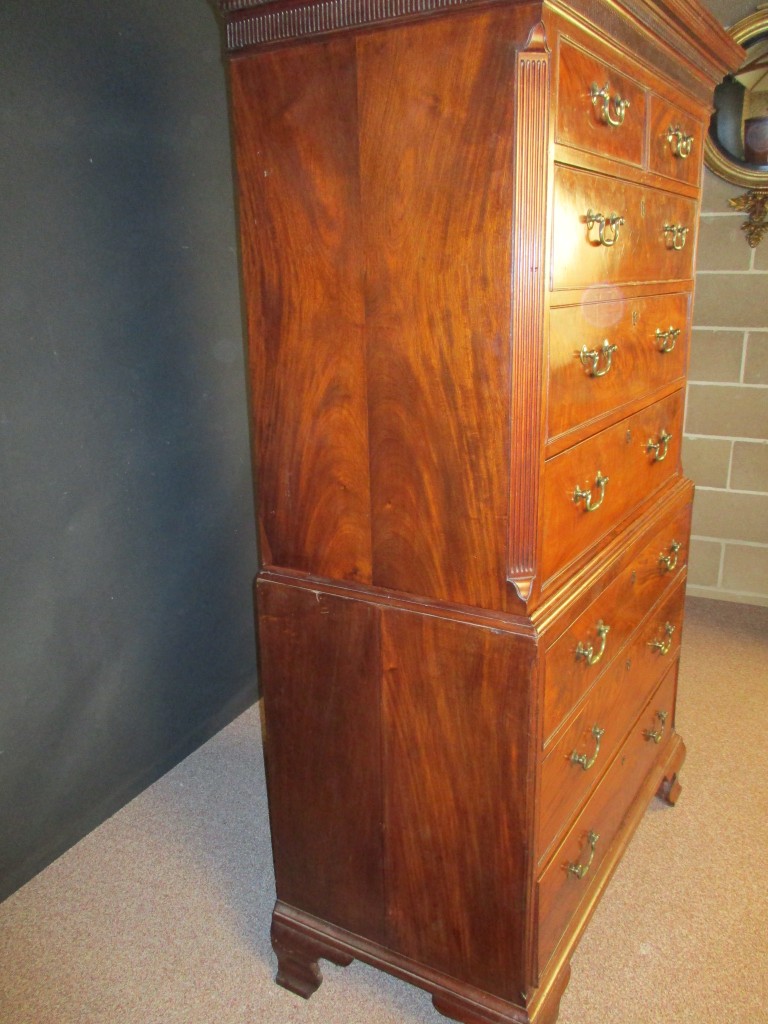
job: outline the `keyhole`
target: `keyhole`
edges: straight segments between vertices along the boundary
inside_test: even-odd
[[[636,310],[632,310],[632,325],[637,326],[639,319],[639,312]]]

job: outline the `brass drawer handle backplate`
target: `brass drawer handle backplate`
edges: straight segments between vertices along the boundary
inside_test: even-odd
[[[689,228],[683,225],[677,224],[667,224],[664,225],[665,241],[668,249],[672,249],[676,251],[680,251],[685,248]]]
[[[599,835],[593,831],[590,830],[587,836],[587,841],[590,848],[590,852],[587,862],[583,864],[568,863],[568,872],[579,879],[583,879],[589,871],[594,858],[596,845],[599,839]]]
[[[677,340],[681,332],[681,329],[670,326],[665,332],[660,329],[656,329],[655,336],[658,343],[658,351],[665,354],[673,351]]]
[[[664,626],[664,639],[660,640],[656,639],[648,642],[648,646],[658,651],[663,656],[668,654],[672,645],[672,637],[675,627],[668,620]]]
[[[595,763],[599,754],[601,738],[604,734],[605,730],[596,724],[591,731],[592,735],[595,740],[595,747],[594,752],[590,758],[587,754],[578,754],[575,750],[571,753],[570,758],[571,763],[578,765],[585,771],[589,770]]]
[[[659,744],[664,733],[665,727],[668,717],[668,712],[664,710],[656,711],[656,716],[661,723],[661,728],[657,730],[645,729],[644,734],[645,738],[657,744]]]
[[[624,217],[615,213],[610,214],[607,218],[600,212],[596,212],[589,209],[586,214],[586,223],[588,231],[591,231],[592,227],[598,225],[598,230],[599,244],[608,247],[612,246],[619,240],[619,230],[625,223]],[[606,228],[610,229],[610,234],[607,233]]]
[[[613,353],[617,351],[618,346],[605,339],[601,347],[597,349],[588,350],[585,343],[582,347],[579,356],[581,362],[590,377],[603,377],[611,370]]]
[[[592,644],[586,645],[579,641],[575,653],[576,660],[584,659],[589,666],[597,664],[601,659],[605,652],[607,641],[607,635],[611,627],[599,620],[596,627],[596,632],[600,640],[600,647],[596,652]]]
[[[682,546],[678,541],[674,540],[670,543],[669,554],[660,553],[659,558],[659,562],[662,574],[673,571],[676,567],[678,562],[678,554]]]
[[[669,450],[669,443],[674,436],[663,429],[660,434],[658,441],[653,441],[653,438],[649,439],[646,445],[646,452],[654,454],[653,461],[658,462],[664,461],[668,454]]]
[[[669,143],[672,154],[676,157],[682,159],[687,159],[691,154],[694,136],[686,134],[679,126],[670,126],[666,134],[666,138]]]
[[[597,510],[601,505],[604,499],[606,486],[610,479],[602,474],[598,469],[594,487],[600,492],[599,497],[596,501],[593,501],[593,489],[584,490],[577,486],[573,493],[573,500],[575,505],[584,500],[584,507],[587,512],[591,512]]]
[[[610,95],[610,86],[608,82],[602,89],[594,82],[590,85],[590,94],[593,105],[597,111],[601,122],[612,127],[619,127],[624,123],[626,112],[630,105],[630,101],[622,98],[618,93],[613,96]]]

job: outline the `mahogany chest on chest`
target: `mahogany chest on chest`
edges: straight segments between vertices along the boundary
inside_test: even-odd
[[[218,0],[226,26],[237,175],[261,566],[256,591],[270,809],[277,892],[272,931],[280,984],[308,997],[321,981],[317,960],[363,960],[428,990],[440,1011],[467,1024],[554,1022],[576,943],[650,800],[657,793],[674,804],[685,750],[674,724],[692,493],[680,460],[702,151],[714,86],[741,52],[694,0],[555,0],[546,3],[467,0]]]

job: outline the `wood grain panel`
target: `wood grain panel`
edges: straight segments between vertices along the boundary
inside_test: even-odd
[[[386,850],[390,940],[393,949],[503,997],[516,998],[523,986],[526,856],[530,823],[528,747],[529,679],[535,650],[532,642],[508,634],[426,616],[384,612],[382,633],[385,773],[389,780],[386,798]]]
[[[359,189],[357,166],[356,83],[353,40],[338,39],[234,62],[231,69],[236,150],[241,204],[241,228],[249,339],[250,373],[262,559],[265,564],[293,568],[332,578],[371,581],[368,460]]]
[[[265,743],[272,836],[278,899],[381,942],[383,921],[382,781],[381,776],[379,610],[369,604],[263,581],[257,587],[261,674],[266,731]]]
[[[664,387],[681,382],[686,370],[689,336],[689,294],[666,295],[606,302],[583,302],[578,305],[552,309],[550,315],[548,429],[549,447],[560,450],[581,437],[584,430],[594,431],[607,418],[618,419],[631,403],[650,397]],[[671,352],[662,352],[657,330],[664,332],[671,328],[681,331]],[[585,364],[580,355],[583,348],[599,354],[596,365],[587,357]],[[606,373],[605,343],[616,346]],[[595,366],[600,376],[591,373]]]
[[[691,278],[696,239],[697,205],[694,200],[672,193],[625,182],[620,179],[558,165],[555,174],[554,204],[553,289],[590,288],[596,283],[607,284],[660,281],[687,280]],[[588,212],[600,213],[607,218],[616,215],[625,218],[615,243],[607,247],[599,242],[598,226],[588,227]],[[664,229],[667,224],[688,227],[685,245],[679,252],[671,248],[672,238]],[[614,235],[607,228],[605,237],[610,241]]]
[[[359,39],[361,172],[364,201],[374,563],[375,584],[455,602],[503,608],[508,475],[511,197],[515,44],[523,11],[500,10],[409,26],[408,32],[378,32]]]

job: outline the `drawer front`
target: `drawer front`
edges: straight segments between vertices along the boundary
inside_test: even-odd
[[[559,165],[555,172],[553,236],[553,289],[589,288],[596,282],[608,284],[691,279],[698,205],[692,199],[613,178]],[[611,218],[623,217],[623,224],[611,226]]]
[[[650,676],[657,678],[669,663],[676,658],[680,648],[683,620],[685,591],[682,583],[663,603],[654,608],[640,631],[638,644],[633,645],[633,653],[626,666],[626,686],[627,694],[642,694],[645,689],[645,680]]]
[[[620,830],[622,822],[645,778],[665,749],[673,729],[678,664],[676,660],[669,668],[658,689],[646,705],[613,763],[540,877],[538,885],[538,954],[539,973],[543,969],[597,876],[604,858]],[[666,715],[663,729],[659,711]]]
[[[648,700],[671,660],[675,659],[678,651],[684,592],[681,584],[662,606],[654,610],[639,632],[603,675],[571,723],[563,732],[543,762],[538,840],[539,856],[544,854],[559,831],[567,825],[574,810],[586,797],[621,744],[644,703]],[[664,641],[664,655],[660,648],[647,647],[658,638]],[[675,628],[667,645],[666,623],[672,623]]]
[[[550,318],[548,424],[548,439],[552,440],[633,400],[641,398],[672,382],[684,378],[689,332],[689,294],[681,293],[613,302],[599,302],[551,309]]]
[[[614,66],[574,44],[560,39],[558,59],[558,90],[556,128],[556,142],[603,155],[638,166],[642,165],[645,122],[646,98],[644,90],[626,74]]]
[[[652,95],[650,106],[649,131],[649,164],[652,171],[695,186],[699,186],[701,171],[701,159],[704,136],[704,127],[702,123],[657,95]]]
[[[649,611],[658,601],[674,576],[686,565],[690,530],[691,504],[685,503],[641,549],[626,568],[557,638],[547,651],[544,664],[543,744],[546,750],[554,733],[573,708],[622,650]],[[590,659],[577,652],[589,649],[593,650]],[[600,625],[608,627],[608,632],[601,635]],[[599,655],[604,642],[603,655]]]
[[[542,508],[546,510],[546,527],[541,556],[543,586],[581,554],[594,546],[635,507],[675,475],[679,467],[684,393],[677,392],[546,461],[544,470]]]

